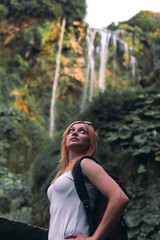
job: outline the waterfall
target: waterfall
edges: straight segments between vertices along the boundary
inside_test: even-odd
[[[52,89],[52,93],[50,109],[50,125],[49,134],[51,138],[53,135],[54,128],[55,122],[54,110],[56,97],[56,92],[58,83],[58,79],[60,66],[60,59],[61,55],[62,47],[64,32],[65,28],[66,20],[67,19],[63,18],[61,32],[60,36],[59,45],[57,56],[56,63],[56,68],[53,84]]]
[[[93,57],[91,64],[90,79],[90,84],[89,99],[90,103],[91,101],[93,96],[94,90],[94,66],[95,64],[94,59]]]
[[[132,76],[134,80],[135,83],[135,79],[136,67],[136,60],[134,56],[132,54],[130,60],[132,71]]]
[[[112,36],[114,49],[114,70],[113,68],[114,72],[114,79],[115,81],[116,73],[116,55],[117,45],[117,41],[116,32],[113,32]]]
[[[87,63],[86,76],[84,88],[82,99],[81,111],[82,110],[83,110],[85,106],[87,99],[88,94],[89,96],[89,100],[91,101],[93,96],[94,82],[94,49],[94,45],[95,35],[97,31],[96,29],[88,28],[87,31],[87,39],[86,37],[88,50]],[[90,81],[89,83],[89,79],[90,77]]]
[[[116,61],[117,55],[116,57],[117,47],[117,42],[120,42],[124,47],[124,53],[126,54],[127,58],[127,64],[130,64],[132,73],[132,76],[135,84],[136,66],[136,59],[133,55],[134,49],[125,42],[125,35],[129,35],[126,31],[122,29],[114,31],[111,31],[107,29],[88,28],[87,31],[87,35],[86,37],[88,49],[87,62],[86,74],[86,78],[84,86],[82,102],[81,106],[81,110],[82,112],[85,108],[88,99],[90,101],[93,99],[95,83],[97,87],[98,85],[99,90],[104,91],[105,89],[105,80],[106,76],[105,75],[107,67],[108,55],[110,40],[111,38],[112,40],[113,47],[114,53],[114,64],[113,62],[114,80],[116,77],[116,68],[117,66]],[[99,77],[100,78],[96,79],[95,70],[95,57],[96,57],[98,56],[100,60],[99,61],[97,65],[96,63],[96,72],[99,73]],[[97,32],[101,38],[98,46],[94,46],[94,42],[96,37]],[[99,72],[97,72],[97,66],[99,66]]]
[[[101,36],[101,41],[100,58],[100,66],[99,83],[99,89],[103,91],[104,91],[105,87],[105,78],[106,64],[108,55],[108,51],[109,41],[111,36],[111,32],[107,30],[108,31],[103,30],[105,31],[99,31],[99,32]]]

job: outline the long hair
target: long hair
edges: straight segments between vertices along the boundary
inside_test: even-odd
[[[85,122],[81,121],[75,121],[69,126],[68,127],[65,131],[63,135],[63,137],[61,147],[61,158],[59,162],[59,170],[53,181],[55,181],[61,174],[67,170],[72,170],[75,163],[78,159],[76,157],[73,162],[69,164],[69,160],[68,151],[66,145],[66,139],[70,129],[74,124],[78,124],[83,123],[85,124],[88,130],[89,142],[89,148],[85,154],[86,155],[94,157],[96,153],[97,149],[97,145],[98,135],[94,129],[93,126]]]

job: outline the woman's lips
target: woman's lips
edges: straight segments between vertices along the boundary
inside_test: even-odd
[[[76,140],[76,141],[80,139],[73,137],[69,140],[72,141]]]

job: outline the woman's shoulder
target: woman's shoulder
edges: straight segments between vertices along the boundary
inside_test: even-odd
[[[101,169],[102,168],[100,164],[97,164],[99,163],[95,161],[86,157],[86,158],[83,159],[81,163],[81,167],[83,172],[83,169],[91,169],[89,170]]]
[[[91,179],[94,180],[92,179],[97,179],[98,176],[103,175],[103,176],[106,175],[106,171],[103,169],[101,165],[94,161],[86,158],[81,162],[81,167],[83,175],[87,178],[91,180]]]

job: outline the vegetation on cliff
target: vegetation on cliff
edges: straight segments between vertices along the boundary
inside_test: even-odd
[[[135,54],[137,61],[140,77],[141,75],[140,81],[141,83],[141,78],[145,77],[143,76],[148,76],[151,72],[160,67],[160,58],[159,60],[160,47],[159,43],[160,37],[160,13],[156,13],[149,11],[141,11],[128,21],[119,24],[119,28],[124,29],[125,29],[131,33],[132,33],[132,38]]]

